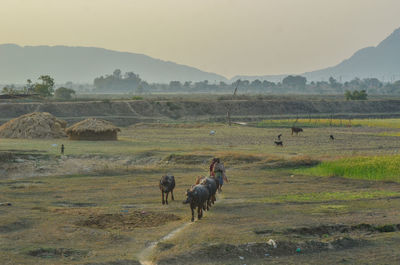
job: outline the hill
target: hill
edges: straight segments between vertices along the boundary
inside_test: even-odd
[[[315,71],[303,73],[301,75],[306,77],[310,81],[319,81],[323,80],[327,81],[331,76],[339,80],[348,81],[356,77],[365,78],[375,77],[383,81],[391,81],[400,79],[400,28],[398,28],[377,46],[364,48],[356,52],[354,55],[335,66]],[[236,76],[231,80],[237,80],[238,78],[252,80],[258,79],[263,80],[267,80],[275,82],[282,80],[286,75],[268,75],[264,76]]]
[[[120,69],[124,72],[132,71],[148,82],[168,83],[173,80],[182,81],[201,81],[205,80],[214,81],[226,81],[226,77],[212,73],[205,72],[195,68],[157,59],[141,54],[114,51],[100,48],[86,47],[46,46],[26,46],[22,47],[14,44],[0,44],[0,83],[24,83],[29,78],[34,79],[43,74],[48,74],[55,78],[56,82],[61,83],[69,81],[84,83],[92,83],[95,78],[101,75],[110,74],[116,69]]]

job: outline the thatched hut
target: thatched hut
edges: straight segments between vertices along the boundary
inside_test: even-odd
[[[117,140],[117,133],[120,132],[120,129],[112,124],[111,122],[99,119],[93,118],[88,119],[84,120],[77,123],[68,128],[67,128],[66,132],[70,140]]]
[[[14,138],[37,139],[42,139],[61,138],[66,137],[65,130],[67,122],[59,119],[49,113],[45,112],[34,112],[32,113],[26,114],[19,117],[11,120],[4,124],[0,126],[0,138]]]

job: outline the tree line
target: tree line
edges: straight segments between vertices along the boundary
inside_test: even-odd
[[[184,82],[176,81],[170,81],[169,84],[150,84],[143,80],[136,74],[132,72],[127,72],[123,76],[119,68],[110,75],[102,76],[94,80],[94,91],[99,92],[109,92],[107,93],[118,92],[141,94],[155,92],[164,93],[162,92],[191,93],[195,92],[200,93],[232,93],[238,86],[239,93],[278,94],[341,94],[346,96],[349,100],[362,99],[366,99],[366,94],[400,94],[400,80],[393,83],[384,83],[376,78],[368,78],[362,79],[358,78],[342,83],[331,77],[328,81],[308,82],[306,77],[295,75],[290,75],[282,79],[282,82],[273,82],[265,80],[262,81],[257,79],[252,81],[246,80],[238,80],[230,84],[225,82],[210,82],[207,80],[195,82],[189,81]]]
[[[48,75],[42,75],[38,78],[38,82],[33,83],[31,79],[28,79],[26,85],[19,88],[14,85],[10,85],[2,87],[2,93],[10,96],[15,95],[37,96],[41,97],[46,98],[54,97],[60,99],[71,99],[73,94],[74,96],[76,92],[72,89],[64,87],[60,87],[55,90],[55,83],[53,78]]]

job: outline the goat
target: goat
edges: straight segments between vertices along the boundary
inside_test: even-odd
[[[170,191],[171,193],[172,200],[174,200],[173,190],[175,187],[175,181],[174,176],[166,175],[164,176],[162,176],[159,183],[159,187],[161,191],[162,197],[162,203],[163,205],[166,204],[168,205],[168,195]],[[165,200],[164,199],[164,193],[166,193]]]
[[[281,139],[282,133],[281,135],[280,133],[277,137],[280,142]]]
[[[334,136],[331,134],[330,137],[331,140],[335,140]]]

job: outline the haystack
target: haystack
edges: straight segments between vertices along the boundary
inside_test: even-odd
[[[0,127],[0,138],[25,138],[29,139],[38,138],[42,139],[61,138],[66,137],[65,128],[68,122],[58,119],[49,113],[45,112],[35,112],[26,114],[19,117],[11,120],[1,126]]]
[[[120,132],[120,129],[113,125],[111,122],[99,119],[94,118],[90,118],[79,122],[68,128],[67,128],[66,132],[70,140],[117,140],[117,133]]]

